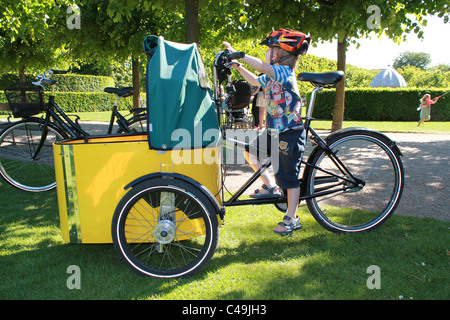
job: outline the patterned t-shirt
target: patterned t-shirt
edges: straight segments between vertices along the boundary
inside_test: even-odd
[[[265,91],[267,106],[266,108],[267,112],[266,122],[268,128],[280,132],[290,129],[298,129],[303,128],[301,116],[301,100],[294,72],[289,66],[273,65],[274,71],[274,78],[264,75],[258,78],[259,82]]]

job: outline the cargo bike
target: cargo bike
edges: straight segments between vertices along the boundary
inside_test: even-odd
[[[240,53],[229,54],[226,50],[217,54],[214,64],[214,95],[209,87],[204,67],[195,44],[187,45],[167,41],[160,37],[148,36],[143,46],[151,57],[147,65],[147,97],[148,133],[101,137],[89,137],[59,141],[54,144],[54,152],[59,211],[64,241],[72,243],[113,243],[120,258],[131,270],[140,275],[167,278],[192,275],[209,263],[217,247],[220,227],[224,220],[226,206],[272,204],[282,211],[286,205],[286,198],[250,199],[241,197],[251,184],[257,180],[262,171],[270,167],[270,160],[228,199],[224,199],[224,180],[223,143],[245,148],[246,143],[227,138],[226,131],[220,129],[221,120],[219,110],[223,101],[218,95],[218,86],[226,80],[227,96],[233,95],[230,66]],[[404,177],[400,151],[395,143],[383,134],[365,129],[349,129],[334,133],[323,139],[309,126],[316,93],[326,87],[333,86],[344,77],[340,71],[320,74],[300,74],[299,80],[312,82],[315,86],[305,120],[305,125],[315,146],[304,166],[301,200],[305,200],[311,213],[322,226],[333,232],[359,232],[376,228],[392,214],[399,202],[404,184]]]

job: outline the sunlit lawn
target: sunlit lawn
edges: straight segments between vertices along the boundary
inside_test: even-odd
[[[283,215],[273,205],[234,207],[227,208],[225,225],[221,227],[218,248],[210,263],[198,274],[188,278],[167,280],[140,277],[131,272],[120,260],[111,244],[89,245],[64,244],[60,233],[56,191],[37,194],[19,192],[0,181],[0,203],[0,299],[158,299],[171,300],[200,299],[205,300],[228,299],[276,300],[297,299],[448,299],[448,233],[449,223],[428,218],[424,219],[394,215],[378,229],[370,233],[347,235],[337,235],[327,231],[318,225],[303,206],[300,210],[304,227],[291,238],[281,237],[273,233],[272,229]],[[81,289],[67,289],[68,276],[67,268],[72,265],[79,266],[81,273]],[[373,264],[380,268],[380,289],[368,289],[367,282],[370,276],[368,269]]]
[[[399,132],[422,133],[450,133],[450,122],[439,122],[431,121],[427,122],[419,127],[417,126],[418,122],[402,122],[380,121],[343,121],[343,128],[352,127],[364,127],[383,132]],[[312,123],[312,126],[316,129],[331,130],[331,121],[321,120],[317,120]]]
[[[402,122],[384,121],[380,122],[376,121],[344,121],[343,126],[344,128],[349,127],[365,127],[384,132],[406,132],[429,133],[450,133],[450,122],[440,122],[430,121],[419,127],[417,126],[417,122]],[[82,121],[109,121],[110,117],[110,112],[98,112],[96,113],[89,112],[85,113],[78,113]],[[325,120],[316,120],[312,122],[313,129],[331,130],[331,121]]]

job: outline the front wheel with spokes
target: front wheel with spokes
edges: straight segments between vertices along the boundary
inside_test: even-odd
[[[380,226],[394,211],[400,200],[404,184],[404,175],[403,166],[397,150],[391,146],[391,141],[381,134],[376,132],[365,130],[350,130],[336,135],[327,141],[328,146],[334,152],[330,153],[321,149],[313,154],[306,176],[306,194],[314,197],[307,199],[308,208],[316,220],[324,227],[332,232],[341,233],[368,231]]]
[[[130,190],[120,201],[115,211],[112,222],[112,237],[115,248],[122,261],[133,271],[140,275],[167,278],[171,278],[191,275],[197,272],[209,262],[215,251],[218,240],[218,225],[217,212],[207,197],[199,189],[188,183],[180,180],[168,178],[155,178],[141,183]]]

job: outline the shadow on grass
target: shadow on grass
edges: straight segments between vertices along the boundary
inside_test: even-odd
[[[17,194],[8,190],[4,184],[0,186],[1,194],[8,194],[9,202],[2,197],[3,213],[0,218],[0,299],[255,299],[394,299],[400,295],[413,295],[418,299],[446,299],[446,277],[447,259],[445,235],[448,229],[448,223],[427,219],[393,216],[380,228],[372,232],[362,234],[336,235],[323,229],[306,213],[303,218],[304,229],[295,234],[293,238],[282,238],[272,232],[273,227],[279,219],[280,213],[274,209],[261,209],[249,223],[242,223],[239,210],[231,211],[227,218],[227,223],[221,230],[218,249],[209,264],[197,274],[188,278],[174,279],[143,278],[130,271],[117,256],[112,244],[90,245],[65,244],[60,234],[56,193],[43,195]],[[366,283],[369,276],[365,270],[374,263],[382,269],[382,290],[368,290]],[[80,267],[80,289],[68,289],[67,282],[72,274],[67,272],[67,268],[73,265]],[[429,267],[424,269],[422,262]]]

